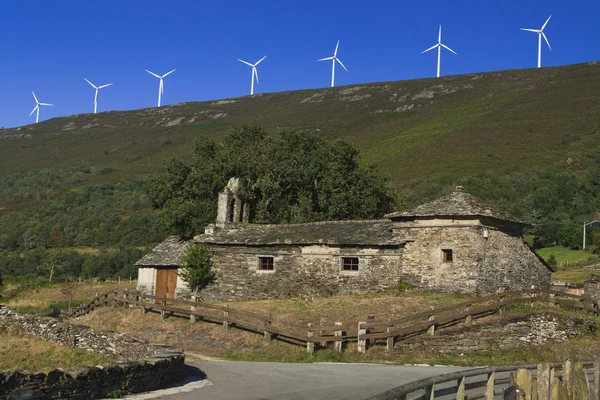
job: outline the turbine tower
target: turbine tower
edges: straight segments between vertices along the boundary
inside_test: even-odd
[[[175,71],[175,68],[167,73],[161,76],[158,75],[148,70],[144,70],[155,77],[160,79],[158,97],[158,107],[162,106],[161,105],[161,97],[164,91],[163,81],[163,77],[164,78]]]
[[[85,78],[83,79],[95,89],[94,106],[94,115],[97,111],[98,99],[99,91],[100,89],[113,85],[112,83],[96,87],[95,85]]]
[[[36,113],[36,122],[37,124],[39,120],[39,116],[40,106],[53,106],[53,104],[39,102],[34,92],[32,91],[33,96],[35,101],[36,101],[36,105],[30,114],[30,117],[35,111]]]
[[[251,88],[250,96],[254,94],[254,82],[255,78],[258,85],[259,81],[258,74],[256,66],[266,58],[268,56],[265,56],[262,58],[254,64],[252,64],[243,60],[239,59],[236,59],[239,61],[251,67],[252,67]]]
[[[534,32],[538,34],[538,68],[541,68],[541,62],[542,42],[542,37],[544,38],[550,50],[552,50],[549,42],[544,32],[543,31],[551,18],[551,16],[550,16],[539,30],[535,29],[520,28],[522,29],[520,30]]]
[[[438,39],[438,43],[435,45],[423,51],[422,54],[426,53],[427,52],[436,48],[438,49],[437,68],[437,77],[440,77],[441,52],[442,47],[451,52],[455,54],[457,54],[457,53],[441,42],[442,32],[442,28],[440,24]]]
[[[348,70],[347,69],[341,61],[337,56],[337,54],[339,46],[339,40],[338,40],[335,48],[333,56],[319,59],[318,61],[325,61],[332,60],[332,70],[331,87],[334,87],[335,71],[335,66],[336,60],[347,72]]]

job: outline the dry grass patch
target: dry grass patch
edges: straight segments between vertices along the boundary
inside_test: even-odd
[[[342,295],[327,297],[317,297],[298,299],[277,299],[229,303],[230,307],[259,313],[270,314],[284,320],[300,323],[319,323],[320,318],[325,318],[329,321],[343,321],[363,319],[370,315],[374,315],[378,319],[386,319],[390,317],[398,318],[419,312],[467,300],[472,296],[453,294],[446,295],[421,293],[407,293],[400,295],[390,292],[384,293],[357,295]]]
[[[56,368],[67,368],[85,365],[94,365],[109,363],[111,360],[96,353],[90,352],[85,350],[58,345],[41,339],[26,337],[15,332],[0,332],[0,370],[14,370],[47,371]]]

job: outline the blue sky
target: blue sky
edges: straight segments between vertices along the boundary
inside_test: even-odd
[[[522,32],[519,28],[539,28],[550,14],[554,15],[545,30],[553,49],[543,48],[542,66],[556,66],[600,59],[599,24],[600,2],[588,0],[570,2],[526,0],[390,1],[262,1],[203,1],[174,0],[169,2],[150,0],[35,0],[6,2],[2,7],[0,81],[0,126],[11,127],[32,123],[35,116],[27,116],[35,104],[30,92],[34,89],[40,101],[57,105],[41,109],[40,120],[92,111],[94,91],[83,79],[87,78],[96,84],[115,83],[100,92],[99,111],[134,109],[155,106],[159,80],[146,73],[144,68],[162,74],[176,67],[176,72],[166,78],[163,104],[241,96],[249,93],[251,69],[235,60],[241,58],[253,63],[267,54],[267,59],[259,66],[260,84],[255,87],[256,93],[325,87],[330,84],[331,64],[315,60],[331,55],[339,38],[340,42],[339,56],[350,72],[336,68],[336,86],[369,82],[435,77],[436,53],[420,53],[436,43],[439,24],[443,25],[443,42],[456,51],[457,56],[447,52],[442,53],[442,75],[535,67],[537,62],[537,38],[534,33]]]

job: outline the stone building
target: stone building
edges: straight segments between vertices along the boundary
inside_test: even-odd
[[[480,293],[524,289],[533,287],[548,288],[550,283],[550,268],[521,240],[525,224],[491,208],[459,187],[450,195],[420,206],[409,212],[391,213],[380,220],[319,222],[303,224],[262,225],[242,223],[248,212],[240,202],[236,212],[235,182],[231,182],[219,198],[219,215],[215,224],[207,227],[206,232],[185,243],[173,237],[166,239],[172,247],[167,257],[157,257],[168,246],[164,242],[136,264],[140,267],[139,288],[157,292],[158,270],[165,267],[165,262],[174,263],[181,259],[185,246],[203,244],[208,246],[216,279],[202,292],[205,299],[223,301],[304,295],[324,295],[394,290],[400,282],[408,283],[416,289],[441,292]],[[178,285],[174,292],[183,293],[187,288]],[[161,265],[152,264],[161,259]]]

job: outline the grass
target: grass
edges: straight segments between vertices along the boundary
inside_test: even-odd
[[[585,280],[589,275],[593,273],[593,271],[575,271],[563,270],[561,271],[557,271],[552,274],[552,280],[555,281],[570,283],[575,284],[583,284]]]
[[[16,309],[18,312],[31,313],[46,313],[56,309],[66,310],[69,305],[69,296],[64,292],[64,288],[69,285],[62,283],[57,283],[49,284],[45,278],[41,279],[24,280],[19,277],[11,278],[6,282],[3,294],[3,304]],[[136,285],[136,281],[127,281],[120,284],[116,282],[100,283],[85,283],[72,285],[72,299],[71,303],[72,307],[76,307],[87,302],[98,293],[115,288],[125,289],[123,288],[135,289]]]
[[[560,246],[555,246],[553,247],[543,248],[535,251],[543,258],[547,261],[553,254],[558,264],[562,264],[567,263],[583,261],[588,259],[592,257],[592,254],[584,251],[578,250],[573,250],[569,248]]]
[[[111,360],[95,353],[80,349],[62,346],[46,341],[40,339],[22,336],[16,332],[12,332],[0,331],[0,371],[5,370],[12,370],[47,371],[57,368],[61,368],[66,369],[72,367],[86,365],[96,365],[108,363]]]

